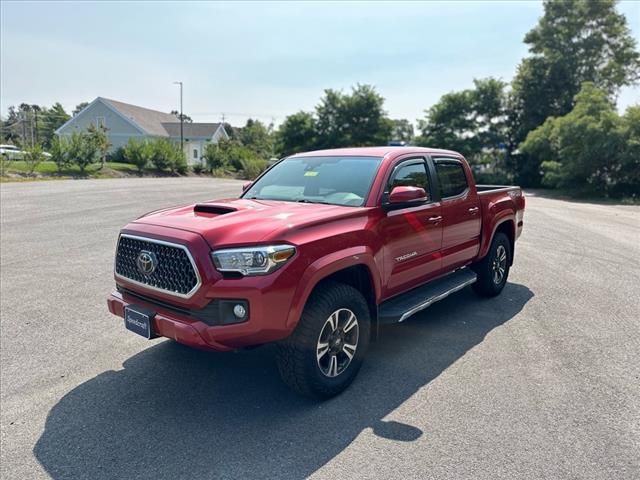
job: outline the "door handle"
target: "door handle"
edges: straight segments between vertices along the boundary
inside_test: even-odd
[[[437,224],[441,222],[443,218],[442,216],[436,216],[428,218],[428,222],[432,223]]]
[[[472,207],[467,210],[472,214],[474,214],[478,213],[479,209],[479,207]]]

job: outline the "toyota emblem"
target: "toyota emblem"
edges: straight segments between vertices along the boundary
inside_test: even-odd
[[[157,258],[155,253],[145,250],[141,250],[136,260],[136,265],[139,272],[145,275],[151,275],[155,270],[157,266]]]

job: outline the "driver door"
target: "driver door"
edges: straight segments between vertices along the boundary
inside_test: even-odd
[[[388,180],[382,200],[386,215],[380,223],[380,232],[384,240],[384,256],[385,272],[387,279],[384,297],[388,298],[418,286],[438,274],[441,267],[442,223],[441,203],[434,198],[434,190],[425,158],[419,157],[401,161],[395,166]],[[428,196],[426,202],[406,207],[401,206],[397,207],[389,205],[386,200],[395,186],[411,186],[424,188]]]

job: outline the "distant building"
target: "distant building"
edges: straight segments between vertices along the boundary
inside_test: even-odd
[[[107,132],[112,152],[127,144],[130,138],[140,139],[167,138],[176,143],[180,143],[180,121],[175,115],[104,98],[98,97],[80,112],[55,131],[57,135],[68,136],[75,132],[85,131],[92,124],[98,126],[103,125],[107,128]],[[183,127],[184,149],[188,164],[200,163],[207,144],[211,143],[215,144],[222,139],[228,139],[229,136],[221,123],[190,123],[184,122]]]

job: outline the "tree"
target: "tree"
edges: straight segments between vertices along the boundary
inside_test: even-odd
[[[55,131],[71,118],[60,103],[57,102],[49,108],[43,109],[41,117],[42,117],[42,125],[39,138],[41,139],[42,143],[45,148],[51,148],[52,141],[55,137]]]
[[[544,14],[535,27],[527,33],[524,40],[532,55],[522,61],[513,80],[512,112],[510,116],[514,143],[521,143],[530,131],[543,123],[547,118],[564,116],[573,109],[576,95],[584,82],[591,82],[613,100],[621,86],[636,83],[640,77],[640,55],[636,49],[636,43],[627,25],[626,18],[615,10],[616,0],[583,1],[579,0],[546,0],[544,4]],[[542,159],[526,154],[518,166],[520,181],[526,185],[536,185],[540,182],[539,166]]]
[[[206,145],[204,153],[202,158],[204,159],[207,165],[210,170],[218,170],[229,166],[227,154],[222,147],[231,140],[221,140],[218,144],[214,144],[210,143]]]
[[[85,133],[73,132],[72,134],[64,139],[64,147],[66,150],[66,159],[63,157],[60,158],[61,162],[58,166],[59,172],[65,166],[73,163],[77,163],[77,159],[81,157],[83,153],[85,138]]]
[[[637,128],[626,123],[630,120],[618,115],[606,91],[597,87],[592,82],[586,82],[574,99],[575,107],[568,114],[561,117],[550,117],[539,127],[531,132],[521,146],[523,152],[534,158],[540,158],[543,172],[543,184],[547,186],[567,188],[583,193],[595,193],[608,196],[619,191],[618,184],[636,171],[639,164],[637,158],[627,163],[633,155],[634,145],[633,139]],[[637,115],[632,107],[628,113],[631,118]],[[637,189],[640,183],[635,183]]]
[[[89,102],[81,102],[80,104],[76,105],[72,113],[72,117],[73,115],[74,117],[79,113],[85,108],[89,105]]]
[[[71,142],[65,137],[55,136],[51,142],[49,153],[51,154],[51,160],[55,163],[57,167],[60,173],[70,162],[69,154],[70,150],[69,143]]]
[[[409,143],[413,141],[414,135],[414,129],[412,124],[406,119],[393,119],[392,122],[392,128],[391,139],[395,141],[400,141],[404,142]]]
[[[97,161],[101,154],[100,145],[95,140],[91,133],[84,132],[79,134],[79,147],[76,155],[73,160],[75,164],[79,166],[81,175],[84,175],[87,167]]]
[[[159,138],[148,143],[152,151],[150,159],[151,163],[160,171],[168,169],[171,173],[182,172],[186,171],[186,160],[183,152],[175,145],[168,140],[163,138]]]
[[[153,146],[149,142],[139,141],[131,137],[124,148],[124,157],[127,162],[135,165],[140,173],[142,172],[152,159],[154,152]]]
[[[621,157],[620,168],[615,174],[616,182],[616,187],[613,194],[640,197],[640,104],[629,106],[622,118],[622,135],[624,139],[626,147],[624,152]]]
[[[172,110],[170,113],[174,115],[178,118],[178,122],[179,120],[180,122],[181,116],[184,123],[192,123],[193,121],[191,117],[186,114],[183,113],[182,116],[178,110]]]
[[[300,111],[286,117],[284,121],[280,126],[276,134],[276,148],[281,156],[286,156],[300,152],[314,149],[317,143],[316,134],[316,120],[312,113]]]
[[[420,136],[415,140],[418,145],[443,147],[461,152],[472,162],[481,163],[490,163],[495,167],[504,167],[504,151],[509,152],[509,142],[507,128],[507,104],[506,83],[493,77],[483,79],[475,79],[473,88],[446,94],[435,104],[426,111],[426,118],[418,121]]]
[[[267,159],[271,158],[274,154],[274,147],[272,126],[268,127],[258,120],[248,119],[245,125],[238,133],[238,139],[244,146],[254,151],[260,158]]]
[[[325,95],[316,109],[316,134],[319,148],[332,148],[352,146],[386,145],[390,139],[393,125],[383,108],[384,98],[376,92],[373,86],[359,84],[352,88],[351,94],[345,94],[339,91],[331,90],[325,90]]]
[[[38,165],[45,159],[41,145],[35,144],[34,146],[28,147],[24,149],[23,161],[26,163],[29,175],[33,175],[34,172]]]
[[[242,171],[248,162],[262,160],[255,151],[245,146],[234,140],[222,140],[215,144],[209,144],[205,149],[205,153],[203,157],[207,163],[210,170],[227,169],[233,169],[238,171]]]
[[[97,127],[93,124],[90,124],[86,132],[87,137],[86,140],[92,142],[96,147],[101,163],[101,168],[104,168],[106,157],[112,144],[109,141],[107,133],[108,129],[103,125]]]

